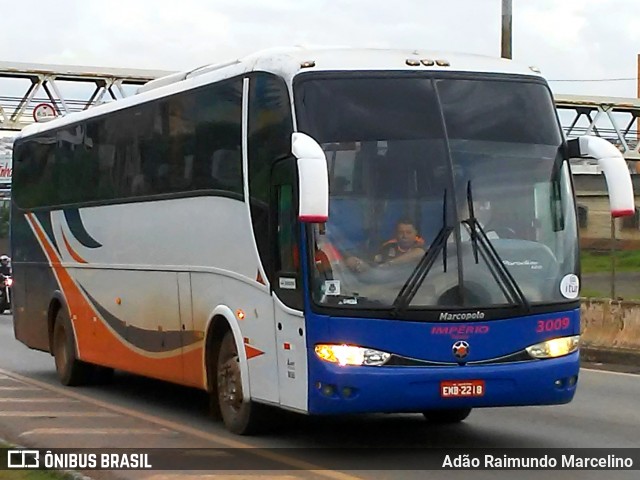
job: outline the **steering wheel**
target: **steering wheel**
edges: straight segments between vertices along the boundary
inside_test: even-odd
[[[488,234],[494,232],[499,238],[504,239],[508,239],[519,238],[515,230],[509,227],[500,225],[493,225],[490,223],[482,229]]]
[[[328,256],[322,249],[317,249],[314,257],[316,269],[322,277],[323,276],[325,280],[333,280],[333,273],[331,263]]]

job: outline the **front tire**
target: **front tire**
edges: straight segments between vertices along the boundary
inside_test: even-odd
[[[240,363],[234,337],[230,330],[224,336],[220,346],[216,367],[217,392],[219,409],[225,427],[233,433],[241,435],[251,435],[263,430],[266,426],[266,407],[251,401],[244,401],[241,378]]]
[[[466,409],[456,409],[436,410],[423,412],[424,417],[428,422],[436,424],[453,424],[462,422],[469,416],[472,410],[470,407]]]
[[[60,308],[57,313],[53,333],[52,351],[55,361],[56,370],[60,381],[64,386],[79,386],[90,382],[92,370],[91,366],[79,360],[76,353],[74,332],[68,315],[64,308]]]

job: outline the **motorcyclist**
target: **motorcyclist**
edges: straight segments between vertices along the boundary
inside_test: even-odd
[[[1,255],[0,258],[0,274],[6,276],[11,276],[11,267],[10,258],[6,255]]]

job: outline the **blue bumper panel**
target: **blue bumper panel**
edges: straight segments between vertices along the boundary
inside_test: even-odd
[[[310,349],[309,354],[309,412],[313,414],[331,414],[393,412],[420,412],[433,409],[563,404],[570,402],[574,396],[579,368],[579,352],[561,358],[499,365],[435,367],[342,367],[322,361]],[[441,398],[439,382],[449,380],[484,380],[486,393],[480,397],[452,398]],[[562,385],[556,385],[556,380],[560,381]]]
[[[470,347],[465,362],[485,361],[516,353],[527,347],[554,338],[580,334],[580,322],[579,309],[566,311],[498,320],[465,322],[420,322],[385,320],[372,318],[327,317],[308,313],[306,318],[308,347],[324,343],[330,344],[341,343],[366,347],[414,359],[436,362],[458,363],[452,352],[452,345],[459,340],[467,341]]]

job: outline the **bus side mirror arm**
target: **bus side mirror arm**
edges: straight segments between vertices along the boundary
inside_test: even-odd
[[[329,190],[327,164],[325,154],[321,147],[312,137],[300,132],[294,132],[292,136],[292,154],[296,156],[299,182],[299,221],[309,223],[325,223],[328,218],[328,212]]]
[[[596,159],[605,176],[609,195],[611,215],[615,217],[629,216],[635,214],[635,205],[633,189],[630,173],[622,154],[613,144],[606,140],[595,136],[582,136],[568,141],[568,150],[570,158],[590,157]]]

